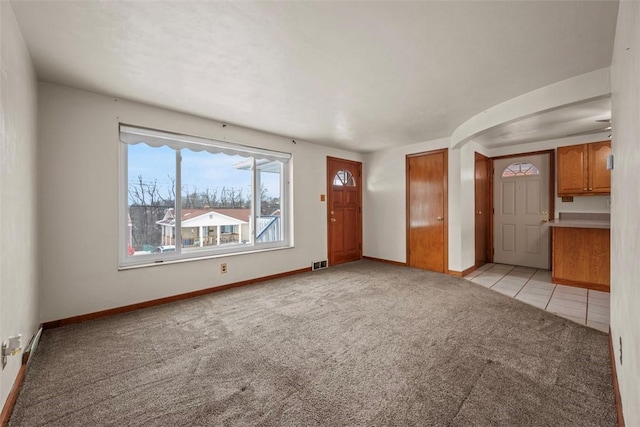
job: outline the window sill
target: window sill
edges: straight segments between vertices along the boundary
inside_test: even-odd
[[[118,265],[118,271],[123,271],[141,268],[155,267],[159,266],[176,264],[197,261],[216,259],[251,254],[261,253],[282,250],[293,249],[294,245],[289,245],[287,246],[282,246],[265,248],[236,252],[232,252],[216,254],[210,254],[198,256],[161,260],[157,260],[144,263]]]

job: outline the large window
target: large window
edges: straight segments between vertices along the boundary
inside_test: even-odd
[[[289,246],[287,200],[289,183],[287,179],[290,154],[249,147],[223,142],[121,125],[120,136],[122,147],[122,184],[121,266],[157,263],[177,259],[192,258]]]

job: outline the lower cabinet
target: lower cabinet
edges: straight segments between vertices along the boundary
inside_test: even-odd
[[[601,228],[583,228],[553,227],[553,256],[552,279],[553,283],[582,287],[602,291],[609,292],[610,286],[610,230]]]

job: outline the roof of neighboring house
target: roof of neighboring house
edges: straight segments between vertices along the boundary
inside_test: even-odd
[[[243,209],[221,208],[212,209],[212,210],[223,215],[225,215],[248,223],[251,213],[251,209]]]
[[[203,226],[232,225],[243,224],[248,223],[250,213],[250,209],[185,209],[181,211],[181,219],[182,227]],[[156,224],[162,225],[175,226],[175,217],[173,209],[168,209],[165,214],[162,220],[156,221]]]

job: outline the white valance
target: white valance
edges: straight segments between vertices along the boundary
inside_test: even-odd
[[[133,145],[143,143],[153,147],[159,147],[166,146],[176,150],[187,149],[194,151],[206,151],[214,154],[219,153],[223,153],[229,155],[236,155],[244,157],[253,157],[257,159],[265,159],[271,161],[279,161],[285,163],[291,158],[291,154],[287,153],[268,150],[226,142],[191,136],[170,133],[125,125],[120,125],[120,139],[122,143]]]

